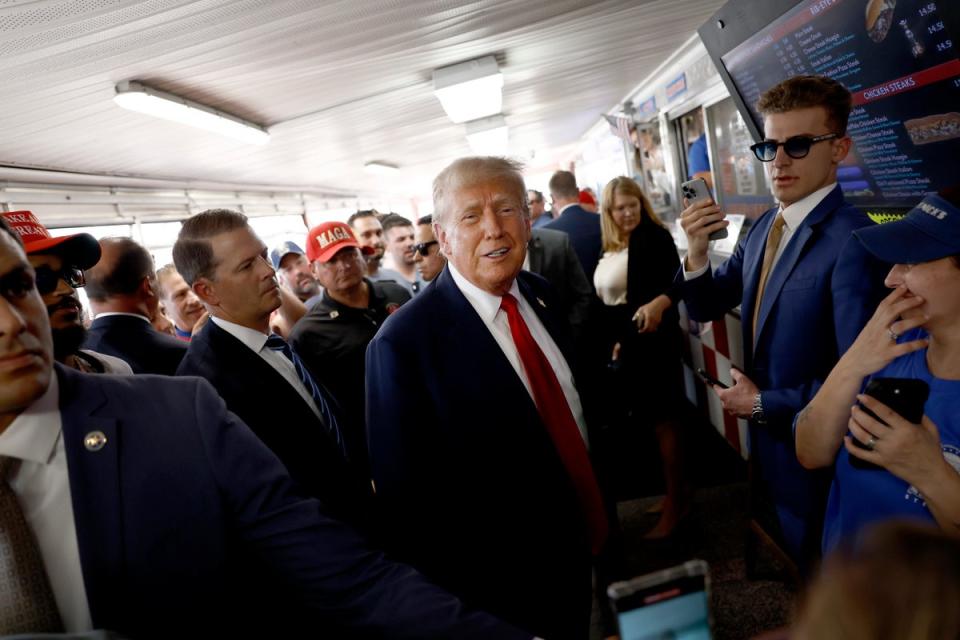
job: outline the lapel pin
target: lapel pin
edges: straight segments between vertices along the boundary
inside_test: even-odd
[[[339,312],[335,310],[334,310],[330,312],[329,316],[331,319],[335,319],[339,316]]]
[[[95,452],[101,450],[105,445],[107,441],[106,435],[101,431],[92,431],[84,436],[84,446],[88,451]]]
[[[544,302],[541,298],[537,297],[536,299],[540,306],[546,308],[546,304]]]

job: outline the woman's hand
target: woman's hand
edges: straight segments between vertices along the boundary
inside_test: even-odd
[[[655,332],[661,323],[663,314],[670,307],[672,303],[669,297],[665,295],[660,295],[638,309],[633,317],[639,333],[648,333]]]
[[[894,475],[918,488],[926,486],[925,480],[945,462],[942,452],[937,426],[925,415],[920,424],[912,424],[877,399],[867,395],[858,395],[857,399],[881,420],[875,419],[858,406],[853,407],[848,425],[853,437],[868,448],[864,449],[855,445],[849,435],[845,437],[845,446],[850,455],[884,467]]]
[[[900,319],[903,313],[922,304],[924,300],[918,296],[904,297],[907,291],[906,287],[898,286],[880,303],[875,312],[838,364],[861,378],[868,376],[883,368],[898,357],[926,347],[928,341],[924,339],[897,344],[897,340],[900,335],[923,324],[929,318],[919,315],[906,319]]]

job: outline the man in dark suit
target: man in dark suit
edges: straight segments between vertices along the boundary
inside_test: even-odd
[[[601,253],[601,232],[599,216],[584,209],[579,202],[579,192],[574,175],[568,171],[556,171],[548,182],[556,218],[542,228],[566,232],[570,237],[571,243],[580,261],[589,284],[593,288],[593,275]]]
[[[735,384],[727,390],[715,388],[727,412],[751,420],[751,454],[776,509],[785,550],[804,565],[818,549],[828,478],[803,469],[797,460],[791,425],[795,414],[812,398],[838,359],[856,337],[882,296],[883,269],[851,237],[853,230],[871,224],[867,216],[845,202],[837,180],[837,168],[849,152],[851,141],[845,134],[851,103],[850,93],[836,81],[823,77],[797,76],[772,88],[761,97],[758,108],[764,116],[765,140],[753,148],[767,168],[779,206],[761,216],[725,262],[714,273],[707,258],[708,234],[727,225],[719,208],[710,201],[691,204],[681,215],[681,224],[689,240],[689,249],[679,277],[690,316],[699,322],[722,318],[726,311],[741,305],[745,372],[730,371]]]
[[[344,436],[352,431],[333,396],[303,368],[296,353],[280,337],[269,333],[270,314],[280,306],[280,292],[273,267],[266,257],[266,246],[248,225],[245,215],[229,210],[218,209],[201,212],[184,223],[173,250],[176,267],[206,307],[211,319],[193,339],[177,374],[207,378],[227,404],[282,461],[292,476],[309,494],[322,499],[336,515],[364,528],[369,526],[372,496],[366,474],[350,462]]]
[[[145,373],[173,375],[186,351],[186,344],[170,336],[159,333],[151,324],[151,320],[158,311],[159,299],[153,261],[147,250],[130,238],[103,238],[100,242],[102,255],[96,265],[86,272],[86,290],[95,316],[84,345],[88,349],[117,357],[127,362],[136,374]]]
[[[388,319],[367,349],[367,420],[372,471],[387,524],[388,548],[464,599],[544,638],[585,638],[588,632],[591,595],[591,555],[604,545],[609,526],[587,452],[585,415],[569,363],[570,342],[560,308],[550,287],[538,276],[522,271],[530,229],[523,181],[517,164],[501,158],[463,158],[446,168],[434,181],[434,230],[449,263],[438,278]]]
[[[579,337],[585,325],[590,307],[594,297],[592,287],[588,281],[567,234],[552,229],[532,228],[527,250],[528,270],[545,278],[554,288],[558,294],[560,304],[568,319],[574,338]]]
[[[408,567],[388,562],[348,527],[329,517],[322,504],[299,493],[281,464],[202,380],[149,376],[92,376],[55,364],[48,318],[34,283],[34,273],[13,231],[0,219],[0,510],[0,631],[2,635],[51,631],[86,632],[96,627],[114,630],[124,637],[281,637],[307,631],[319,637],[462,638],[530,638],[482,613],[468,612],[456,598],[433,586]]]

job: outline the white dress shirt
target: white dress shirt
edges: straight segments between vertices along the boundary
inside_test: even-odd
[[[798,228],[803,221],[822,201],[836,186],[835,182],[812,193],[787,207],[780,206],[778,211],[784,220],[784,228],[771,268],[771,273]],[[709,261],[704,267],[692,272],[686,271],[686,260],[684,260],[684,274],[685,280],[693,279],[705,273],[709,267]]]
[[[622,305],[627,303],[628,273],[628,248],[625,247],[619,251],[608,251],[604,253],[597,265],[594,275],[594,284],[597,294],[605,305],[610,306]]]
[[[482,320],[533,399],[533,391],[522,364],[519,353],[513,340],[506,313],[500,310],[501,297],[490,294],[476,286],[459,273],[452,263],[448,261],[448,266],[455,283]],[[565,397],[585,443],[589,446],[585,420],[579,394],[574,384],[571,370],[562,353],[514,281],[509,292],[516,298],[520,314],[537,344],[546,357],[557,376]]]
[[[92,622],[83,580],[62,430],[57,376],[52,373],[50,385],[45,393],[20,414],[0,435],[0,455],[21,459],[21,465],[10,480],[10,485],[19,501],[27,523],[34,532],[62,621],[67,632],[79,632],[92,630]]]
[[[211,315],[211,320],[221,328],[236,338],[260,357],[281,375],[295,389],[322,422],[321,415],[310,393],[300,380],[293,362],[280,352],[273,350],[266,346],[268,335],[256,330]]]
[[[151,323],[149,318],[140,314],[124,312],[104,312],[97,314],[94,318],[94,320],[101,318],[113,316],[127,316],[141,319],[150,325]]]

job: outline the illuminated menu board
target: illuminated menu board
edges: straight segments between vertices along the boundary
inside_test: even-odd
[[[720,58],[761,131],[763,119],[754,111],[757,100],[764,90],[795,74],[823,74],[841,82],[853,93],[854,105],[847,131],[855,142],[852,152],[839,171],[839,180],[847,198],[854,202],[911,205],[924,194],[960,182],[960,67],[958,34],[950,34],[938,7],[949,0],[805,0]]]

